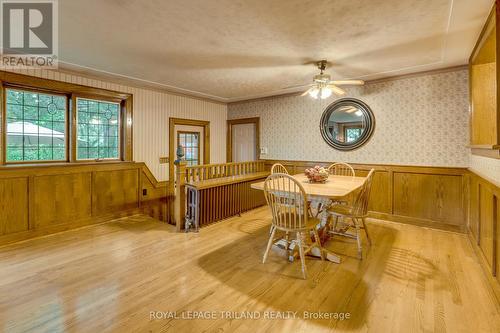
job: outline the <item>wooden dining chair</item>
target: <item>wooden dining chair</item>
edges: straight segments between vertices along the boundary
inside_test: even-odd
[[[279,163],[275,163],[271,168],[271,174],[281,173],[284,174],[289,174],[287,170],[283,165]],[[269,233],[271,234],[274,228],[274,227],[272,224]]]
[[[328,167],[329,174],[331,175],[346,176],[350,176],[355,177],[355,172],[353,168],[349,164],[342,162],[336,162],[338,163],[334,163]]]
[[[263,258],[263,263],[265,263],[273,243],[280,238],[275,239],[276,232],[281,231],[287,234],[295,234],[301,262],[303,278],[307,280],[307,271],[305,261],[305,255],[315,247],[319,248],[322,260],[324,260],[324,255],[319,236],[316,226],[321,222],[318,219],[308,216],[308,204],[306,193],[300,182],[291,176],[283,173],[278,173],[269,175],[264,184],[264,192],[266,200],[272,212],[272,230]],[[310,237],[312,232],[314,239],[311,244],[305,244],[304,240]],[[287,236],[287,251],[289,246]]]
[[[368,206],[371,189],[372,181],[375,170],[371,169],[356,197],[352,205],[333,205],[328,209],[328,213],[334,217],[334,222],[332,227],[329,231],[331,234],[343,236],[356,239],[358,247],[358,257],[362,260],[362,244],[360,232],[360,229],[364,229],[368,244],[371,245],[371,240],[367,228],[365,219],[368,213]],[[347,229],[340,232],[337,229],[338,222],[339,218],[343,218],[343,221],[350,220],[351,224],[347,224]],[[356,228],[356,233],[352,234],[347,231],[351,228]]]
[[[276,163],[272,166],[271,170],[271,174],[273,174],[278,173],[289,174],[289,173],[286,168],[282,164],[278,163]]]
[[[328,171],[330,175],[355,177],[355,172],[351,165],[348,164],[344,162],[338,162],[332,164],[328,167]],[[344,205],[348,204],[351,198],[350,196],[344,200],[335,200],[331,203],[334,204],[340,204]]]

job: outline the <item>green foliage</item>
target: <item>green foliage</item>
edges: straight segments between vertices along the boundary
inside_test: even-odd
[[[7,89],[6,112],[8,126],[7,139],[7,161],[41,161],[64,160],[66,159],[65,139],[59,138],[60,134],[65,135],[66,129],[66,98],[63,96],[46,94]],[[35,132],[29,134],[26,129],[32,129],[28,132]],[[41,132],[45,135],[37,134]]]
[[[77,103],[78,124],[77,129],[77,159],[90,159],[119,158],[119,104],[78,98]]]

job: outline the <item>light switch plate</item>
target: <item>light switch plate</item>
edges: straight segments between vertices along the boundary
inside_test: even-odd
[[[264,155],[268,154],[268,148],[266,147],[261,147],[260,150],[260,154]]]
[[[159,159],[159,163],[162,164],[168,164],[169,162],[169,157],[160,157]]]

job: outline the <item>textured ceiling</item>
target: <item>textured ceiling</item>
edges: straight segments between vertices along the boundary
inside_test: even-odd
[[[492,4],[490,0],[231,0],[146,0],[59,0],[60,20],[60,57],[63,67],[93,73],[99,71],[147,81],[172,90],[211,98],[226,102],[298,91],[284,88],[309,83],[317,70],[308,62],[325,58],[333,64],[326,70],[336,79],[360,78],[366,80],[466,64],[473,47]]]

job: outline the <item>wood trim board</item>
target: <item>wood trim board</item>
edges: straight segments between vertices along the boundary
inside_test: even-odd
[[[232,162],[232,126],[240,124],[255,124],[256,153],[258,157],[260,154],[260,117],[254,117],[252,118],[244,118],[227,120],[227,127],[226,150],[226,159],[227,163]]]
[[[199,126],[204,128],[203,147],[204,164],[210,164],[210,122],[201,120],[178,118],[170,117],[169,120],[169,179],[173,181],[174,177],[174,163],[176,158],[176,154],[174,145],[175,139],[175,126],[178,125],[195,126]],[[170,189],[173,194],[174,191],[174,182],[172,181],[170,183]]]

